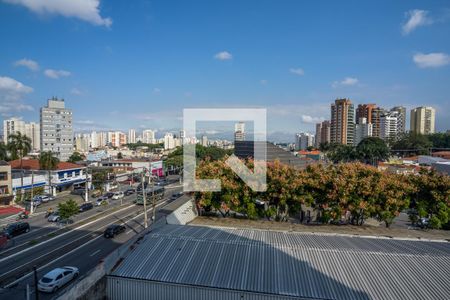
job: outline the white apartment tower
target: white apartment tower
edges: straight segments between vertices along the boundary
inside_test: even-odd
[[[305,150],[309,147],[314,146],[315,142],[315,135],[313,134],[303,132],[301,133],[296,134],[295,145],[296,150]]]
[[[164,149],[167,150],[173,149],[177,146],[175,146],[175,142],[174,135],[171,133],[166,133],[164,137]]]
[[[129,129],[128,134],[128,143],[136,143],[136,133],[135,129]]]
[[[235,127],[234,140],[237,141],[245,141],[245,136],[246,138],[245,131],[245,123],[243,122],[237,122],[239,123],[235,123]]]
[[[386,141],[391,140],[396,140],[399,138],[399,134],[402,132],[403,124],[402,126],[403,121],[403,117],[401,113],[397,111],[390,111],[381,116],[380,121],[380,138]]]
[[[420,134],[430,134],[435,132],[435,109],[432,107],[418,107],[411,110],[410,125],[410,130],[415,133]]]
[[[355,126],[355,134],[353,142],[353,145],[356,146],[365,138],[370,137],[373,135],[373,124],[367,122],[367,118],[363,117],[359,118],[358,122]]]
[[[149,130],[144,130],[142,133],[142,142],[144,143],[151,144],[155,144],[156,142],[155,135],[155,131],[153,130],[151,130],[147,129]]]
[[[3,140],[6,145],[11,134],[20,133],[30,138],[32,147],[35,150],[40,150],[40,128],[39,124],[33,122],[27,123],[20,119],[16,118],[12,118],[10,119],[4,120],[3,125]]]
[[[63,99],[58,99],[54,97],[54,98],[48,100],[47,106],[40,109],[40,129],[41,151],[51,151],[62,161],[67,161],[73,152],[73,136],[72,111],[65,108],[65,104]]]

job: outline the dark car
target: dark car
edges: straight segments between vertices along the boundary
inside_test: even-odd
[[[175,200],[182,196],[183,194],[183,192],[179,192],[179,193],[172,194],[171,199],[171,200]]]
[[[30,231],[30,227],[29,223],[25,222],[16,222],[18,223],[14,223],[7,225],[7,226],[4,230],[4,232],[8,239],[9,239],[15,236],[19,235],[23,233],[26,233]]]
[[[92,203],[88,202],[89,203],[85,203],[81,205],[80,204],[79,211],[79,212],[83,212],[91,209],[94,207]]]
[[[133,189],[127,189],[124,193],[125,196],[127,196],[131,195],[135,193],[135,190]]]
[[[113,197],[114,195],[114,193],[112,192],[108,192],[103,196],[105,196],[109,199]]]
[[[126,227],[122,225],[114,224],[109,226],[108,226],[104,232],[104,237],[107,238],[114,238],[114,236],[119,234],[125,231],[126,229]]]

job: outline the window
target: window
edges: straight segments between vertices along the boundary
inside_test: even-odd
[[[5,186],[0,186],[0,195],[5,195],[9,194],[8,187],[9,186],[3,185]]]
[[[0,181],[8,180],[8,173],[6,172],[0,172]]]

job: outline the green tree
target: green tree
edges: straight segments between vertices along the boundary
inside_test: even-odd
[[[68,219],[74,215],[78,213],[79,209],[78,204],[72,199],[70,199],[64,202],[60,202],[58,205],[58,209],[61,219]]]
[[[21,185],[23,188],[23,176],[24,178],[23,169],[23,158],[30,152],[32,147],[31,144],[31,139],[28,137],[19,132],[14,134],[9,135],[8,140],[8,144],[7,146],[9,151],[11,155],[11,160],[20,159],[21,179]],[[21,199],[23,200],[23,192],[22,195]]]
[[[117,157],[117,159],[123,159],[123,156],[121,152],[118,152]]]
[[[81,161],[83,161],[85,159],[84,155],[83,155],[78,152],[73,152],[71,156],[69,157],[68,162],[75,163]]]
[[[373,165],[377,165],[377,162],[387,160],[389,157],[390,152],[388,147],[385,142],[381,139],[376,137],[367,137],[360,142],[356,147],[357,157],[364,163]]]
[[[39,156],[39,161],[40,169],[43,170],[47,170],[48,172],[48,179],[50,195],[51,194],[53,195],[52,183],[51,178],[52,180],[51,171],[57,169],[58,163],[59,163],[59,159],[53,155],[54,154],[50,151],[43,151]]]
[[[0,160],[2,160],[7,161],[8,159],[8,153],[7,146],[2,142],[0,142]]]
[[[335,163],[344,162],[352,162],[358,160],[359,157],[355,147],[354,147],[350,145],[338,144],[330,147],[329,151],[326,154],[329,159],[333,162]]]
[[[432,144],[432,147],[435,148],[450,148],[450,133],[448,132],[444,133],[434,133],[427,136],[427,137]]]
[[[429,150],[433,145],[431,141],[429,140],[427,136],[410,132],[411,133],[406,133],[397,141],[392,144],[391,149],[393,150],[397,150],[400,155],[404,156],[413,154],[420,155],[424,155],[429,154]]]

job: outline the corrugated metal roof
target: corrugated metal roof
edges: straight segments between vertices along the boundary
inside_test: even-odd
[[[176,283],[290,296],[332,299],[450,299],[450,243],[440,242],[366,238],[346,236],[337,236],[241,229],[170,225],[166,225],[150,234],[145,239],[122,263],[112,275],[163,282]]]

